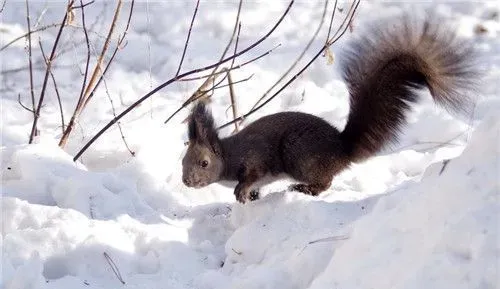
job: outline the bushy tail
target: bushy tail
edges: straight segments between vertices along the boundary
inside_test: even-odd
[[[467,94],[474,90],[478,73],[471,46],[458,40],[451,30],[443,28],[443,24],[426,18],[419,22],[405,14],[396,24],[392,21],[377,24],[352,42],[341,58],[342,72],[350,93],[350,110],[346,127],[340,135],[349,158],[354,161],[362,160],[378,152],[387,144],[396,140],[399,129],[405,122],[405,115],[412,103],[419,99],[415,89],[427,86],[435,102],[452,111],[466,111],[471,101]]]

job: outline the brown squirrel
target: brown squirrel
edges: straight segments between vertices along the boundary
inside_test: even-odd
[[[182,162],[183,168],[182,180],[186,186],[200,188],[219,181],[238,181],[234,191],[237,200],[243,203],[258,197],[258,182],[271,177],[289,176],[300,183],[289,186],[292,190],[315,196],[330,187],[333,177],[354,162],[360,162],[376,154],[386,145],[397,140],[397,135],[405,121],[405,114],[418,98],[417,89],[427,87],[435,102],[454,111],[464,110],[469,99],[464,95],[464,91],[474,89],[476,70],[471,46],[458,40],[450,30],[442,28],[443,23],[426,19],[420,22],[411,21],[411,17],[403,17],[396,24],[386,20],[377,24],[366,33],[354,39],[340,58],[343,77],[347,84],[350,96],[350,109],[345,130],[340,131],[321,118],[309,114],[297,112],[282,112],[265,116],[253,122],[239,132],[226,138],[219,138],[215,127],[213,118],[203,102],[198,102],[191,111],[188,127],[189,145]]]

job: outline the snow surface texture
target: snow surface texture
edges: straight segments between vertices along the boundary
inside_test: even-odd
[[[368,161],[357,165],[337,176],[331,188],[316,198],[283,190],[288,183],[281,181],[263,188],[263,199],[244,205],[236,203],[231,189],[215,184],[199,190],[185,188],[180,180],[181,163],[186,137],[185,110],[166,125],[161,124],[201,83],[174,83],[122,120],[123,131],[136,157],[129,156],[116,127],[106,134],[76,164],[71,160],[76,151],[114,115],[104,86],[82,116],[65,150],[56,147],[61,132],[58,106],[51,85],[48,90],[40,124],[41,135],[35,145],[26,145],[33,116],[18,104],[18,93],[25,104],[30,103],[25,40],[18,41],[1,52],[2,70],[1,78],[2,261],[1,288],[311,288],[500,288],[499,196],[500,156],[500,88],[500,6],[494,1],[417,3],[363,1],[353,30],[361,29],[364,20],[429,6],[454,20],[460,35],[471,39],[486,58],[487,76],[472,117],[452,116],[432,104],[427,93],[411,114],[400,143]],[[136,6],[125,48],[120,53],[106,80],[106,86],[118,113],[156,85],[169,78],[176,71],[194,5],[193,1],[140,2]],[[250,57],[281,43],[281,47],[269,56],[233,73],[234,80],[254,74],[252,80],[236,86],[239,112],[245,112],[283,72],[304,47],[319,23],[323,2],[298,1],[279,29]],[[277,98],[249,120],[280,110],[298,110],[313,113],[342,128],[348,109],[346,88],[332,66],[321,57],[307,72]],[[201,2],[183,70],[209,64],[218,58],[230,36],[238,2]],[[72,112],[80,88],[85,56],[84,45],[71,46],[84,38],[80,30],[68,27],[62,38],[66,53],[61,54],[54,65],[66,116]],[[246,47],[266,31],[287,6],[285,1],[250,1],[243,4],[240,47]],[[25,7],[22,1],[7,1],[1,20],[1,47],[26,32]],[[34,1],[31,5],[32,23],[39,27],[60,21],[63,3]],[[91,35],[103,35],[112,12],[113,1],[89,5],[85,13],[93,26]],[[218,124],[232,118],[225,112],[229,105],[228,92],[222,89],[213,96],[212,108]],[[44,70],[36,43],[34,57],[35,96],[39,93]],[[47,53],[58,30],[52,28],[38,34]],[[335,56],[350,33],[331,49]],[[97,38],[94,50],[99,50],[103,38]],[[80,25],[80,14],[75,13],[75,24]],[[308,57],[322,44],[319,40]],[[116,29],[124,29],[123,20]]]

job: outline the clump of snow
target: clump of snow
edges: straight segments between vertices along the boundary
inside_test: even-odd
[[[133,158],[126,148],[116,125],[97,141],[75,164],[71,156],[114,116],[109,98],[113,99],[115,112],[121,112],[136,99],[173,75],[177,68],[194,6],[192,1],[138,2],[136,6],[126,44],[120,51],[105,82],[82,115],[64,151],[56,145],[61,133],[59,109],[54,91],[49,84],[39,127],[41,132],[34,145],[26,145],[33,115],[18,104],[18,95],[24,104],[30,104],[25,40],[20,40],[1,52],[1,168],[2,256],[0,286],[7,289],[68,288],[315,288],[497,288],[500,283],[499,202],[500,87],[497,80],[500,75],[500,6],[493,2],[421,3],[413,6],[402,2],[362,1],[352,34],[369,18],[430,6],[454,19],[460,35],[471,39],[484,57],[485,74],[473,115],[456,116],[436,107],[425,90],[421,102],[413,108],[399,142],[364,163],[356,164],[336,177],[330,189],[317,197],[286,191],[287,181],[280,181],[262,188],[262,199],[243,205],[235,202],[232,189],[216,183],[200,190],[187,188],[181,182],[181,162],[186,142],[185,109],[164,126],[163,121],[196,89],[201,82],[179,82],[161,91],[120,122]],[[323,2],[298,1],[273,35],[244,59],[249,59],[281,43],[271,55],[234,72],[233,79],[254,78],[235,86],[239,112],[246,112],[301,52],[319,23]],[[295,82],[261,110],[245,120],[244,124],[269,113],[288,109],[313,113],[342,129],[348,112],[348,91],[335,70],[337,65],[320,58]],[[185,71],[217,61],[231,34],[238,1],[210,3],[201,1],[184,64]],[[64,51],[53,64],[66,116],[73,111],[80,88],[85,50],[83,45],[74,45],[84,38],[78,27],[67,26],[60,41]],[[263,35],[289,3],[285,2],[244,1],[241,17],[242,25],[239,47],[245,47]],[[25,2],[7,1],[0,23],[0,46],[26,32]],[[30,2],[33,26],[39,27],[59,21],[65,2]],[[107,1],[86,6],[87,19],[96,19],[90,34],[99,48],[113,4]],[[211,106],[218,125],[230,120],[228,90],[216,90]],[[35,93],[38,97],[45,67],[37,46],[34,56]],[[37,34],[48,51],[58,29],[51,28]],[[331,48],[335,57],[351,32]],[[81,23],[80,14],[75,13],[75,24]],[[116,30],[123,29],[125,22],[121,19]],[[325,25],[318,44],[326,37]],[[339,8],[346,9],[346,3],[339,3]],[[220,134],[229,135],[231,127]]]

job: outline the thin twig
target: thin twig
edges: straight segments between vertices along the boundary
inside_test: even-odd
[[[96,80],[98,74],[102,71],[101,67],[102,67],[104,61],[104,57],[107,50],[108,49],[112,34],[113,34],[119,14],[121,10],[122,2],[122,0],[118,0],[117,6],[109,29],[108,34],[105,41],[97,62],[96,66],[95,66],[89,82],[87,86],[84,94],[85,98],[89,95],[90,91]]]
[[[234,91],[232,78],[230,72],[228,70],[227,74],[229,89],[231,104],[233,114],[233,118],[237,118],[237,110],[235,97],[235,93]],[[237,51],[239,40],[241,29],[241,23],[239,23],[237,36],[234,48],[234,53],[238,52]],[[235,123],[235,131],[233,132],[237,132],[239,131],[239,127],[238,123]],[[231,69],[233,68],[235,59],[231,62],[230,70]]]
[[[184,78],[179,81],[189,81],[203,79],[212,76],[216,76],[221,74],[225,74],[227,71],[231,71],[239,69],[268,55],[281,46],[281,44],[279,44],[265,52],[251,59],[236,66],[234,66],[230,68],[226,68],[217,72],[211,74],[207,74],[202,76],[190,78]]]
[[[178,76],[180,72],[185,56],[185,55],[189,41],[191,35],[192,29],[197,13],[200,1],[201,0],[197,0],[196,5],[191,21],[189,28],[189,29],[185,43],[181,58],[176,74],[176,76]]]
[[[235,59],[234,58],[231,62],[229,69],[225,68],[222,69],[221,72],[226,72],[221,82],[225,80],[225,79],[229,77],[229,72],[233,70],[235,61]],[[234,47],[234,52],[232,53],[236,53],[237,52],[240,35],[241,29],[241,21],[238,26],[238,30],[237,32],[236,39]],[[217,85],[212,88],[214,89],[219,86]],[[254,60],[254,61],[258,59],[258,58]],[[230,86],[232,87],[231,84]],[[252,60],[251,62],[253,62]],[[269,52],[270,54],[270,51]]]
[[[164,121],[164,124],[168,123],[174,116],[193,101],[201,98],[205,96],[211,89],[206,89],[209,85],[209,84],[214,82],[216,77],[220,74],[218,73],[208,77],[202,84],[185,102],[175,111]]]
[[[94,3],[96,1],[94,0],[93,0],[89,2],[84,4],[80,1],[81,5],[79,6],[74,6],[73,9],[78,9],[83,8]]]
[[[303,247],[299,253],[299,255],[302,254],[307,247],[312,244],[325,242],[334,241],[339,241],[349,239],[349,236],[347,235],[341,235],[339,236],[335,236],[327,237],[310,241],[305,245]]]
[[[29,112],[34,113],[34,111],[23,104],[21,100],[21,96],[22,95],[18,94],[18,102],[21,106],[22,107]]]
[[[212,92],[217,89],[219,89],[230,86],[230,84],[226,84],[222,85],[221,84],[225,79],[225,78],[217,82],[217,84],[213,84],[210,88],[206,89],[203,88],[199,89],[195,92],[196,96],[193,101],[195,101],[203,97],[206,93],[211,92]],[[250,76],[240,80],[232,82],[232,86],[233,85],[245,82],[249,80],[253,77],[254,74],[251,74]],[[223,68],[224,72],[229,73],[229,71],[227,68]],[[214,79],[212,79],[212,83],[214,83]]]
[[[47,67],[39,99],[31,131],[29,143],[32,144],[35,134],[37,130],[37,124],[40,114],[40,112],[44,98],[46,89],[47,82],[49,74],[58,44],[64,27],[68,16],[68,13],[72,6],[75,0],[71,0],[68,4],[62,21],[52,49],[51,54],[47,62]]]
[[[241,30],[241,21],[238,25],[238,27],[234,49],[233,53],[236,54],[237,52],[240,36]],[[233,59],[230,66],[232,68],[234,65],[235,59]]]
[[[85,37],[86,47],[87,47],[86,64],[82,84],[78,101],[76,106],[77,108],[81,106],[84,99],[84,93],[86,86],[87,78],[89,69],[90,57],[90,43],[87,31],[85,20],[85,6],[82,0],[80,0],[80,4],[82,19],[82,24]],[[66,129],[64,130],[61,138],[59,144],[60,147],[64,147],[70,134],[72,130],[77,117],[78,117],[76,108]]]
[[[427,151],[435,149],[440,148],[446,145],[451,146],[459,146],[463,144],[452,142],[462,136],[467,132],[465,131],[458,135],[446,141],[438,142],[440,141],[418,141],[412,144],[407,145],[397,148],[393,150],[390,150],[391,153],[395,153],[411,148],[416,151],[419,152],[427,152]],[[433,145],[431,146],[419,149],[417,148],[412,147],[419,146],[421,145]]]
[[[28,49],[29,69],[30,90],[31,99],[32,103],[32,109],[33,117],[36,118],[35,113],[35,98],[33,84],[33,74],[32,57],[32,53],[31,30],[30,18],[29,5],[28,0],[26,0],[26,15],[28,31]]]
[[[295,0],[291,0],[289,4],[284,12],[272,28],[263,36],[260,39],[241,51],[213,64],[200,68],[191,70],[181,74],[168,80],[169,81],[164,82],[151,91],[146,94],[136,101],[126,109],[108,123],[95,135],[80,149],[73,159],[75,162],[87,149],[91,145],[106,131],[114,124],[120,119],[144,101],[160,90],[174,82],[184,77],[210,69],[220,66],[222,64],[242,55],[255,47],[261,43],[271,35],[281,23],[291,8]]]
[[[105,252],[103,252],[103,254],[106,260],[110,266],[115,275],[120,282],[121,282],[124,286],[125,282],[122,277],[117,266],[116,265],[109,255]]]
[[[13,73],[19,73],[29,69],[29,65],[26,65],[26,66],[9,69],[4,70],[0,71],[0,75],[5,75]],[[46,68],[46,61],[42,60],[35,59],[33,62],[33,70],[45,70]],[[54,56],[53,61],[63,55],[67,53],[71,50],[66,47],[61,47],[59,51],[56,51],[56,55]],[[73,64],[66,64],[62,65],[62,64],[57,65],[53,63],[51,67],[51,70],[55,70],[61,68],[67,68],[72,67],[75,65]],[[77,46],[81,43],[77,43],[76,46]]]
[[[93,17],[94,21],[89,25],[89,31],[94,31],[97,26],[99,25],[101,28],[105,22],[105,17],[108,5],[113,4],[113,2],[111,1],[101,1],[102,7],[99,13],[96,17]],[[101,37],[104,39],[105,39],[105,37]]]
[[[345,235],[341,235],[339,236],[335,236],[327,237],[319,239],[313,240],[314,241],[309,241],[308,244],[313,244],[323,242],[336,241],[340,240],[344,240],[349,239],[349,236]]]
[[[230,72],[228,72],[227,75],[228,75],[229,91],[233,116],[233,119],[237,117],[237,109],[236,105],[234,89],[233,88],[233,84]],[[238,132],[239,130],[238,122],[235,122],[234,125],[235,125],[235,129],[234,132]]]
[[[327,42],[330,37],[331,32],[334,18],[335,17],[335,13],[337,9],[338,0],[335,0],[334,6],[330,20],[330,22],[327,35],[325,42]]]
[[[339,35],[335,34],[318,52],[304,67],[287,82],[276,92],[259,106],[251,110],[245,114],[219,127],[218,126],[218,130],[224,128],[234,123],[242,120],[246,118],[263,107],[278,95],[282,91],[294,81],[315,61],[327,48],[340,39],[346,31],[350,23],[353,18],[359,4],[361,0],[358,0],[353,3],[353,8],[352,6],[349,14],[345,17],[350,19],[344,27]]]
[[[120,122],[118,122],[117,125],[123,142],[127,150],[128,150],[132,157],[136,156],[135,155],[135,152],[131,150],[125,138]],[[105,87],[106,94],[110,102],[112,110],[113,116],[116,117],[116,112],[115,108],[114,103],[110,94],[108,88],[105,78],[103,78],[104,87]]]
[[[238,30],[236,29],[241,29],[240,17],[242,5],[242,0],[240,0],[238,6],[238,8],[233,30],[231,37],[220,58],[219,61],[220,62],[223,60],[229,50],[230,47]],[[210,75],[214,74],[222,63],[216,66],[215,66]],[[289,10],[292,4],[291,2],[288,8]],[[232,61],[233,63],[236,57],[235,58],[234,57]],[[288,10],[284,13],[287,14]],[[236,53],[232,54],[236,56]],[[239,33],[238,31],[238,35],[239,37]]]
[[[256,102],[251,109],[252,110],[256,108],[262,100],[264,100],[273,89],[287,77],[296,66],[300,62],[315,40],[320,32],[324,22],[328,6],[328,0],[326,0],[324,6],[323,13],[319,24],[315,32],[301,53],[288,69]],[[335,5],[336,7],[337,0],[335,0]],[[333,16],[335,12],[333,12],[332,17],[333,22]],[[244,121],[242,120],[240,124]]]
[[[149,87],[150,91],[153,87],[152,74],[152,63],[151,58],[152,60],[151,45],[151,35],[150,26],[151,28],[150,19],[149,0],[146,0],[146,19],[147,41],[148,57],[148,69]],[[153,98],[150,98],[150,117],[153,118]]]
[[[224,73],[226,71],[222,71],[216,72],[219,68],[220,64],[214,67],[212,71],[208,74],[200,77],[191,78],[188,80],[195,80],[206,79],[193,94],[175,111],[170,115],[164,123],[165,124],[179,112],[184,108],[194,101],[195,101],[205,95],[208,92],[201,92],[211,83],[209,82],[214,82],[216,77],[220,74]],[[230,39],[223,52],[219,60],[222,61],[227,53],[233,41],[237,31],[238,31],[238,39],[239,37],[239,33],[241,28],[241,24],[239,20],[241,12],[242,0],[240,0],[238,6],[235,22],[232,33]],[[189,79],[179,79],[179,81],[186,81]],[[233,58],[231,66],[234,64],[235,58]]]
[[[46,6],[46,3],[44,8],[40,13],[35,24],[32,28],[37,28],[40,24],[43,18],[43,17],[46,13],[48,9],[47,5]]]
[[[65,127],[64,113],[63,111],[61,99],[58,88],[58,86],[53,73],[51,69],[50,73],[53,84],[57,99],[59,107],[60,112],[61,120],[62,133],[64,133]],[[47,61],[48,61],[46,56],[42,45],[41,40],[39,40],[39,45],[41,52],[43,58],[47,66]]]
[[[5,7],[7,0],[4,0],[0,9],[0,13],[2,13]]]
[[[132,0],[131,3],[128,17],[127,24],[124,31],[122,35],[119,39],[114,51],[107,64],[105,68],[102,72],[100,77],[93,89],[88,96],[85,101],[84,105],[85,107],[90,100],[91,100],[95,93],[95,92],[104,78],[104,76],[110,67],[118,51],[119,50],[123,48],[122,44],[125,39],[129,29],[133,12],[135,0]]]
[[[219,89],[230,86],[229,84],[226,84],[222,85],[216,85],[212,87],[208,90],[201,90],[201,92],[205,92],[212,91],[216,89]],[[254,74],[251,74],[251,75],[243,79],[242,79],[232,82],[232,86],[233,85],[241,83],[248,81],[252,78]]]
[[[234,70],[239,69],[244,66],[258,60],[263,57],[271,53],[274,49],[278,48],[281,44],[278,45],[269,50],[264,53],[245,62],[236,66],[228,68],[224,68],[217,72],[213,73],[210,75],[206,75],[201,78],[208,77],[206,81],[193,93],[191,97],[190,97],[173,113],[164,121],[164,124],[168,123],[174,116],[191,103],[199,99],[205,95],[207,91],[203,92],[208,85],[215,80],[218,75],[223,74],[227,75],[227,72]],[[226,77],[224,77],[220,82],[224,81]],[[201,94],[199,93],[204,92]]]
[[[84,94],[84,90],[86,86],[87,76],[88,76],[89,66],[91,54],[90,43],[86,26],[85,19],[85,11],[84,7],[89,4],[93,3],[93,1],[90,2],[85,5],[84,5],[82,0],[80,0],[81,7],[82,23],[84,33],[85,37],[85,41],[87,49],[87,53],[85,71],[83,76],[83,80],[80,94],[79,98],[79,102],[83,101]]]
[[[441,175],[443,173],[447,166],[450,161],[450,159],[445,159],[447,160],[443,160],[442,164],[443,163],[441,170],[440,169],[439,175]]]
[[[48,25],[35,29],[31,30],[31,32],[29,32],[15,38],[0,48],[0,52],[4,50],[16,42],[29,36],[35,33],[44,31],[50,28],[60,27],[62,23],[55,23],[53,24]],[[75,25],[70,25],[64,24],[69,28],[81,29],[82,27]],[[91,33],[98,34],[96,35],[101,36],[97,32],[93,32],[90,28]]]
[[[115,11],[107,36],[100,54],[94,68],[89,81],[87,85],[86,84],[90,54],[90,48],[88,38],[85,25],[84,26],[84,31],[86,36],[87,44],[87,64],[83,82],[82,90],[79,98],[71,118],[66,129],[61,138],[59,142],[59,147],[64,147],[69,139],[69,136],[74,126],[75,121],[81,114],[83,110],[86,106],[88,102],[88,97],[101,70],[101,66],[103,65],[104,57],[109,45],[121,8],[122,0],[119,0],[115,9]],[[82,15],[84,16],[83,12],[85,8],[82,8]],[[83,7],[82,1],[80,0],[82,4]]]
[[[223,68],[219,71],[217,72],[213,71],[211,75],[206,75],[200,78],[211,77],[213,78],[212,81],[215,81],[215,76],[217,76],[220,74],[224,74],[224,76],[222,80],[220,80],[218,84],[212,86],[212,90],[217,87],[228,77],[228,73],[232,70],[234,69],[234,67],[235,59],[232,59],[231,63],[229,68]],[[281,45],[278,45],[278,46],[257,57],[252,59],[246,63],[242,64],[237,68],[240,68],[245,65],[255,61],[268,54],[274,49]],[[241,23],[239,23],[236,38],[234,49],[234,53],[238,52],[237,51],[239,40],[241,29]],[[187,105],[192,102],[197,100],[193,98],[184,103]],[[205,82],[202,86],[207,84]],[[199,89],[200,91],[201,89],[201,85]]]
[[[201,93],[202,90],[210,84],[210,82],[213,82],[218,75],[226,72],[221,70],[222,71],[217,72],[220,65],[217,65],[209,74],[198,77],[186,79],[180,79],[179,81],[197,80],[206,79],[193,94],[175,111],[170,115],[164,123],[165,124],[184,108],[194,101],[204,96],[206,92]],[[239,3],[235,21],[232,34],[230,39],[223,52],[219,60],[222,61],[227,53],[233,41],[237,31],[238,31],[237,37],[236,41],[238,41],[241,28],[241,23],[239,22],[240,14],[241,14],[242,0],[240,0]],[[232,67],[236,58],[232,58],[231,67]]]
[[[346,16],[343,20],[341,24],[338,28],[334,35],[327,40],[326,46],[328,47],[339,39],[347,30],[354,19],[353,17],[356,10],[361,0],[354,0],[353,4],[350,7]]]

